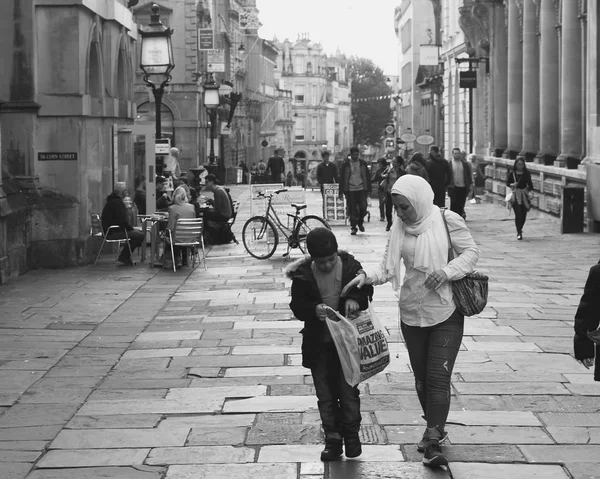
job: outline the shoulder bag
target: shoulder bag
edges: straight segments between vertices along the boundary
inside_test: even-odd
[[[487,303],[488,293],[488,276],[482,274],[474,271],[462,278],[451,282],[452,290],[455,303],[459,311],[465,316],[472,316],[478,314],[483,311]],[[442,214],[447,233],[449,247],[448,250],[448,263],[454,259],[454,253],[450,235],[444,212]]]

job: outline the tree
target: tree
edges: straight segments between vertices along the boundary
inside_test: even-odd
[[[354,139],[356,143],[374,146],[380,143],[386,125],[392,118],[390,107],[390,99],[391,89],[386,83],[386,79],[381,69],[374,64],[371,60],[355,56],[349,59],[348,70],[349,77],[352,81],[351,88],[352,101],[351,112],[354,125]]]

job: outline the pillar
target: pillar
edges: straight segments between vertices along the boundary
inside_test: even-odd
[[[528,161],[533,161],[539,149],[540,121],[540,106],[539,87],[540,83],[539,72],[539,46],[537,34],[536,6],[533,0],[523,0],[523,91],[522,102],[523,128],[522,133],[523,137],[521,155]]]
[[[505,19],[505,12],[503,4],[497,4],[494,11],[493,42],[491,58],[491,75],[493,87],[493,104],[490,109],[493,113],[493,125],[492,154],[496,157],[501,157],[503,153],[507,148],[507,54]]]
[[[582,74],[581,70],[582,58],[581,25],[578,17],[579,11],[579,2],[573,1],[562,1],[561,70],[560,105],[561,109],[560,120],[560,154],[555,163],[556,166],[576,168],[581,159],[583,138],[582,131],[582,90],[581,86]]]
[[[541,0],[540,11],[540,88],[539,92],[540,114],[540,144],[537,162],[548,165],[553,165],[559,150],[559,107],[560,103],[559,92],[559,47],[556,12],[554,0]]]
[[[503,156],[514,159],[521,150],[522,144],[523,125],[522,116],[523,76],[522,78],[523,63],[519,7],[516,0],[508,0],[508,7],[508,75],[507,88],[508,92],[507,119],[508,123],[507,130],[508,147]]]

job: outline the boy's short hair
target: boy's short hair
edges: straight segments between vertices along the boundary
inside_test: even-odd
[[[309,253],[312,258],[321,258],[329,256],[337,252],[338,248],[338,244],[335,236],[333,232],[327,228],[323,227],[319,227],[310,231],[307,236],[306,241],[307,248]]]

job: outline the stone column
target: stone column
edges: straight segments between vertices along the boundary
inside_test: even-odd
[[[539,149],[540,121],[540,106],[539,87],[540,83],[539,72],[539,46],[537,32],[536,6],[533,0],[523,0],[523,99],[522,104],[523,126],[523,142],[520,154],[527,161],[533,161]]]
[[[539,92],[540,108],[540,145],[537,162],[548,165],[552,165],[557,157],[559,149],[559,107],[560,103],[559,94],[559,38],[557,30],[557,20],[555,4],[555,0],[540,0],[540,88]]]
[[[504,4],[500,3],[495,6],[494,17],[491,62],[491,76],[493,88],[493,104],[490,109],[493,113],[493,135],[492,144],[493,150],[491,153],[496,157],[501,157],[508,145],[507,139],[507,44],[505,18],[505,9]]]
[[[579,1],[563,1],[562,3],[561,70],[560,107],[561,107],[560,122],[561,139],[560,144],[560,154],[556,161],[555,166],[576,168],[581,159],[583,138],[582,133],[582,78],[581,65],[582,59],[581,26],[578,16],[579,12]]]
[[[508,126],[507,130],[508,144],[507,148],[503,156],[514,159],[521,150],[522,144],[522,128],[523,124],[522,117],[522,110],[523,82],[522,71],[523,67],[522,60],[522,51],[520,18],[522,5],[520,0],[508,0],[508,83],[508,99],[507,114]]]

